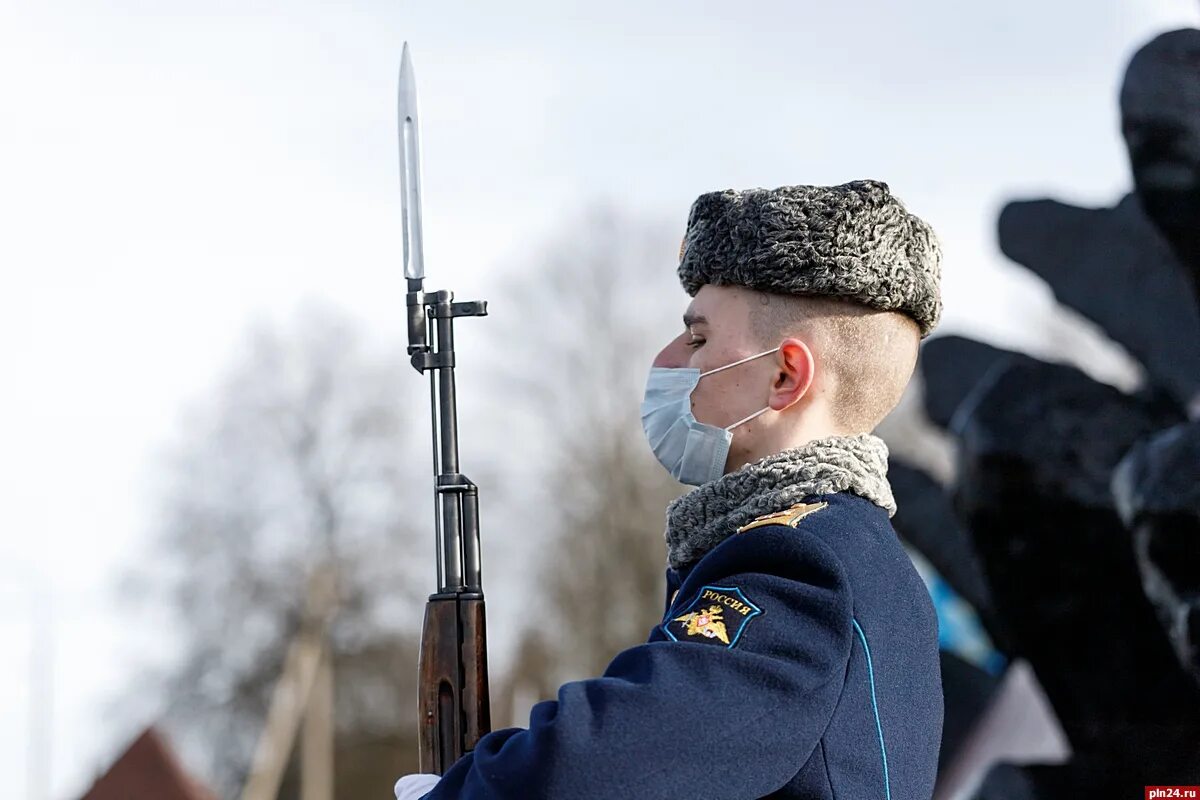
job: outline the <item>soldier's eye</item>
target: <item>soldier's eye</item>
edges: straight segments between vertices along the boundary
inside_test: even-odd
[[[690,347],[695,348],[700,346],[706,342],[702,339],[693,339],[686,344]]]

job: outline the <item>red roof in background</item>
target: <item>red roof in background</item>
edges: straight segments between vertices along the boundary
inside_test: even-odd
[[[83,796],[81,800],[215,800],[215,795],[187,774],[163,738],[152,726],[144,731]]]

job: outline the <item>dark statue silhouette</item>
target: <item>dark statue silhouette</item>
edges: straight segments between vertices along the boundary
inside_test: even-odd
[[[957,475],[945,490],[913,467],[897,464],[898,529],[978,611],[980,620],[1000,650],[1031,664],[1069,741],[1072,754],[1067,764],[993,767],[976,798],[1138,797],[1146,784],[1200,784],[1200,380],[1200,31],[1187,29],[1161,35],[1139,50],[1130,62],[1120,94],[1122,123],[1135,189],[1111,208],[1085,209],[1048,199],[1009,202],[999,217],[999,246],[1008,257],[1044,279],[1060,302],[1095,322],[1145,368],[1145,385],[1128,395],[1075,369],[955,336],[931,338],[921,356],[928,417],[958,439]],[[947,673],[947,735],[959,725],[954,673]]]

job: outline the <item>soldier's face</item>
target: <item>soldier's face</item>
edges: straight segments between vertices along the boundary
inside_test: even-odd
[[[1195,31],[1179,31],[1159,38],[1137,53],[1130,63],[1120,93],[1122,124],[1136,187],[1144,207],[1151,217],[1175,244],[1185,243],[1189,254],[1200,242],[1196,220],[1200,212],[1200,125],[1196,122],[1200,107],[1200,35]]]
[[[1155,221],[1165,228],[1165,232],[1170,236],[1176,231],[1195,231],[1200,207],[1200,127],[1167,113],[1157,117],[1135,117],[1127,115],[1122,126],[1129,153],[1135,184],[1145,207]]]
[[[653,366],[674,368],[689,367],[705,372],[763,351],[762,343],[754,340],[750,328],[751,292],[738,287],[704,285],[696,295],[684,315],[682,332],[662,349],[653,362]],[[773,380],[778,368],[774,356],[766,356],[702,378],[691,396],[692,413],[699,422],[726,428],[767,405]],[[734,440],[752,438],[756,419],[736,429]]]

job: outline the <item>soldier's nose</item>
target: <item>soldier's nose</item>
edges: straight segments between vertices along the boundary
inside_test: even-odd
[[[660,351],[653,361],[652,366],[658,368],[677,368],[686,364],[686,358],[684,355],[686,349],[682,347],[678,339],[669,344]]]

